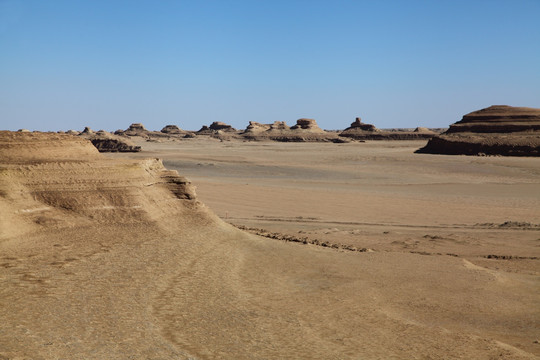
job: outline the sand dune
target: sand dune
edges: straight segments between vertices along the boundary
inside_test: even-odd
[[[0,230],[0,358],[147,359],[360,358],[477,358],[530,359],[538,357],[539,294],[538,279],[538,230],[533,225],[538,217],[538,168],[533,159],[524,159],[462,162],[458,159],[437,165],[428,154],[418,163],[406,161],[418,143],[361,148],[364,144],[309,144],[258,145],[207,140],[185,143],[148,144],[142,153],[103,156],[84,140],[66,135],[0,133]],[[373,252],[356,252],[275,240],[243,232],[221,220],[196,198],[189,181],[165,169],[158,160],[142,160],[161,156],[169,169],[178,169],[196,184],[200,199],[229,221],[320,237],[331,242],[367,243]],[[531,257],[520,260],[527,266],[493,265],[504,261],[485,258],[480,254],[502,252]],[[415,243],[420,235],[424,240],[412,249],[393,242]],[[466,192],[467,183],[479,185]],[[431,245],[433,255],[422,254]],[[457,257],[441,253],[453,251]],[[511,233],[512,241],[502,238]],[[503,226],[505,220],[517,220]]]

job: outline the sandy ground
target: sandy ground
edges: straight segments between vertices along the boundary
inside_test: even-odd
[[[221,142],[209,140],[174,143],[141,143],[146,151],[129,156],[145,158],[149,156],[163,158],[165,166],[187,176],[196,185],[198,197],[223,219],[231,223],[287,233],[300,233],[334,242],[347,243],[378,250],[403,251],[449,252],[465,256],[509,255],[531,257],[540,256],[540,159],[530,158],[450,156],[412,153],[426,141],[376,141],[353,144]]]
[[[171,143],[143,143],[143,153],[107,155],[111,157],[162,158],[166,166],[193,180],[200,200],[227,222],[327,243],[329,246],[285,242],[240,231],[214,217],[204,206],[179,206],[160,188],[155,190],[148,169],[122,162],[94,175],[74,163],[24,168],[30,175],[49,176],[38,186],[61,186],[60,172],[73,188],[92,189],[98,194],[93,201],[103,202],[108,177],[115,177],[114,190],[125,195],[109,199],[124,223],[96,221],[84,214],[99,215],[101,210],[78,199],[83,216],[65,208],[53,210],[68,220],[69,224],[43,227],[24,225],[30,210],[44,213],[43,219],[53,219],[35,199],[9,197],[18,175],[5,170],[0,178],[0,211],[19,222],[0,241],[0,359],[253,359],[290,358],[323,359],[534,359],[540,357],[540,227],[540,159],[420,155],[412,153],[425,142],[376,142],[341,144],[234,143],[200,139]],[[335,243],[367,250],[362,252],[330,248]],[[131,175],[129,183],[122,183],[123,172]]]

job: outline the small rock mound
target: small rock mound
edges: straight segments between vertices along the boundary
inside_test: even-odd
[[[247,128],[241,135],[245,140],[266,141],[293,142],[339,142],[339,140],[336,133],[328,132],[323,130],[319,127],[314,119],[298,119],[296,125],[290,127],[283,121],[276,121],[271,124],[263,124],[251,121]]]
[[[177,135],[182,134],[183,136],[186,132],[178,127],[177,125],[166,125],[165,127],[161,129],[161,132],[167,134],[173,134]]]
[[[93,145],[97,148],[99,152],[137,152],[141,151],[141,147],[134,144],[127,138],[112,134],[103,130],[100,130],[97,132],[92,131],[89,127],[85,127],[84,131],[79,134],[79,136],[91,141]]]
[[[213,122],[209,127],[210,130],[219,131],[217,130],[228,132],[234,132],[237,130],[232,127],[232,126],[222,122],[216,121],[218,122]]]
[[[205,126],[207,125],[202,126],[200,130],[195,133],[197,135],[202,135],[221,140],[222,141],[229,141],[233,139],[237,139],[240,138],[239,133],[236,129],[229,125],[225,123],[217,121],[218,122],[214,122],[209,126]]]
[[[270,124],[270,131],[285,131],[290,130],[290,127],[283,121],[276,121],[272,124]]]
[[[268,124],[263,124],[258,122],[252,121],[250,121],[249,124],[245,130],[244,133],[258,133],[270,130],[270,125]]]
[[[148,131],[141,123],[132,123],[129,127],[129,128],[124,131],[123,134],[129,136],[143,136],[147,135]]]
[[[83,131],[82,130],[82,134],[94,134],[94,131],[89,127],[85,127]]]
[[[433,131],[425,127],[416,127],[413,132],[418,133],[423,133],[436,134]]]
[[[271,124],[264,124],[252,121],[250,121],[248,126],[243,133],[247,135],[250,134],[257,134],[263,136],[268,136],[282,134],[285,132],[290,131],[291,128],[283,121],[276,121]]]
[[[350,127],[341,132],[338,136],[358,140],[415,140],[434,137],[435,133],[425,128],[418,128],[414,131],[403,129],[391,129],[381,130],[371,124],[363,123],[360,117],[357,117]]]
[[[371,124],[363,123],[362,122],[360,117],[356,117],[354,122],[352,123],[351,123],[350,127],[345,130],[353,129],[365,131],[371,131],[371,132],[375,131],[379,131],[375,126]]]
[[[495,105],[487,108],[472,112],[463,116],[462,120],[451,125],[447,131],[440,135],[432,138],[425,147],[416,151],[420,153],[459,155],[494,155],[517,156],[540,156],[540,109],[502,105]]]
[[[289,129],[294,130],[299,130],[297,129],[305,130],[313,132],[321,132],[323,131],[318,125],[314,119],[302,118],[298,119],[296,125],[293,126]]]
[[[237,130],[232,127],[232,126],[222,122],[216,121],[218,122],[214,122],[209,126],[203,125],[199,131],[196,132],[199,134],[210,134],[214,133],[218,131],[227,132],[236,132]]]

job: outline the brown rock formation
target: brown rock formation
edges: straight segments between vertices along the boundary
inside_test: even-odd
[[[242,138],[249,140],[261,141],[298,142],[341,142],[336,133],[328,132],[319,128],[315,120],[311,119],[298,119],[296,125],[290,127],[283,121],[276,121],[271,124],[263,124],[252,121],[243,133],[241,134]]]
[[[371,124],[363,123],[360,117],[357,117],[350,127],[341,132],[338,136],[358,140],[414,140],[434,137],[435,133],[426,129],[427,131],[420,130],[423,128],[418,128],[413,131],[401,129],[399,130],[386,130],[384,131],[377,128]]]
[[[275,121],[274,123],[270,124],[270,131],[285,131],[290,130],[290,127],[283,121]]]
[[[187,132],[181,129],[176,125],[166,125],[165,127],[161,129],[161,132],[166,134],[179,135],[185,135],[186,133]]]
[[[231,126],[222,122],[216,121],[218,122],[213,122],[209,127],[210,130],[218,131],[218,130],[226,132],[234,132],[238,131]]]
[[[197,135],[209,136],[209,137],[221,140],[222,141],[229,141],[235,139],[241,139],[239,133],[236,129],[229,125],[222,122],[214,122],[209,126],[205,126],[207,125],[202,126],[200,130],[194,133]]]
[[[84,131],[78,135],[90,141],[100,152],[137,152],[141,151],[141,147],[136,145],[129,140],[125,137],[118,136],[105,131],[101,130],[97,132],[92,131],[89,127],[85,127]]]
[[[264,131],[268,131],[270,129],[270,125],[268,124],[263,124],[258,122],[252,121],[250,121],[249,124],[245,130],[244,133],[259,133]]]
[[[435,132],[425,127],[416,127],[413,132],[418,133],[423,133],[436,134]]]
[[[472,112],[463,116],[462,120],[451,125],[449,129],[439,136],[432,138],[424,148],[419,149],[417,153],[427,153],[459,155],[495,155],[518,156],[540,156],[540,109],[521,107],[514,107],[503,105],[495,105],[487,108]]]
[[[152,141],[173,140],[182,138],[187,132],[179,128],[175,125],[168,125],[164,127],[161,131],[150,131],[145,128],[142,124],[138,123],[132,123],[126,131],[120,130],[115,131],[114,135],[124,136],[128,136],[132,137],[135,136],[144,138],[148,141]]]
[[[318,125],[314,119],[300,118],[302,119],[298,119],[296,125],[293,126],[289,129],[293,130],[302,129],[300,130],[305,130],[313,132],[321,132],[323,131]]]
[[[66,134],[31,132],[20,132],[0,131],[0,158],[2,162],[9,163],[28,164],[51,161],[66,162],[72,161],[76,159],[83,158],[90,160],[100,156],[96,148],[92,146],[90,142],[82,138]],[[69,150],[65,149],[69,144]]]
[[[151,221],[161,216],[168,216],[167,212],[175,206],[181,207],[180,202],[173,204],[170,199],[179,199],[188,200],[195,199],[195,192],[189,181],[172,171],[166,170],[159,159],[137,160],[114,160],[103,157],[89,141],[81,137],[64,134],[32,132],[26,133],[0,131],[0,169],[9,177],[0,181],[0,194],[9,192],[11,196],[0,198],[0,211],[3,207],[18,209],[39,209],[35,211],[12,211],[21,223],[42,226],[69,227],[73,224],[106,223],[136,223],[140,221]],[[0,238],[20,229],[0,226]]]
[[[139,123],[132,123],[127,130],[124,131],[124,134],[130,136],[142,136],[147,135],[148,131],[144,126],[143,124]]]
[[[85,127],[81,134],[94,134],[94,131],[89,127]]]
[[[371,124],[363,123],[362,122],[360,117],[356,117],[355,121],[352,123],[348,129],[355,129],[365,131],[379,131],[375,126]]]

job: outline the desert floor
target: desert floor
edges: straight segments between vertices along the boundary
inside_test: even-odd
[[[142,142],[142,153],[106,155],[119,164],[63,162],[22,168],[0,178],[0,215],[14,218],[0,243],[0,359],[290,359],[537,359],[540,353],[540,158],[442,156],[413,154],[425,141],[366,142],[341,144],[321,143],[223,142],[210,139],[188,139],[176,142]],[[189,178],[197,188],[198,197],[207,207],[177,205],[164,189],[156,189],[148,169],[117,159],[162,158],[165,166]],[[73,195],[57,190],[64,202],[84,191],[72,208],[48,210],[33,199],[15,197],[17,177],[27,173],[42,177],[34,187],[72,186]],[[246,233],[217,219],[207,208],[229,223],[250,228]],[[121,223],[107,222],[106,212],[114,210]],[[44,214],[28,225],[24,217],[40,212]],[[104,193],[111,197],[114,206],[102,207]],[[114,196],[114,189],[133,197]]]
[[[453,156],[414,154],[414,150],[422,146],[426,141],[377,141],[350,144],[304,143],[189,141],[178,143],[140,142],[145,151],[127,156],[138,158],[161,157],[165,166],[189,178],[196,187],[198,197],[225,221],[234,224],[342,244],[381,251],[455,254],[488,267],[529,270],[534,273],[539,270],[537,261],[486,261],[486,255],[540,257],[540,159],[530,158]],[[128,154],[109,155],[122,158]]]
[[[353,262],[378,285],[368,282],[362,288],[367,292],[385,293],[383,297],[346,297],[343,301],[364,301],[392,319],[400,319],[404,324],[431,327],[445,337],[446,331],[495,339],[533,354],[540,355],[540,344],[533,342],[540,337],[539,277],[540,271],[540,159],[529,158],[453,156],[414,154],[414,150],[424,145],[425,141],[378,141],[344,144],[319,143],[229,142],[187,140],[179,143],[140,142],[145,151],[131,157],[160,157],[167,168],[176,170],[196,184],[198,197],[226,222],[327,244],[367,251],[363,253],[327,249]],[[382,272],[389,277],[382,282],[375,281]],[[331,282],[324,271],[315,275]],[[335,308],[324,313],[340,312]]]

